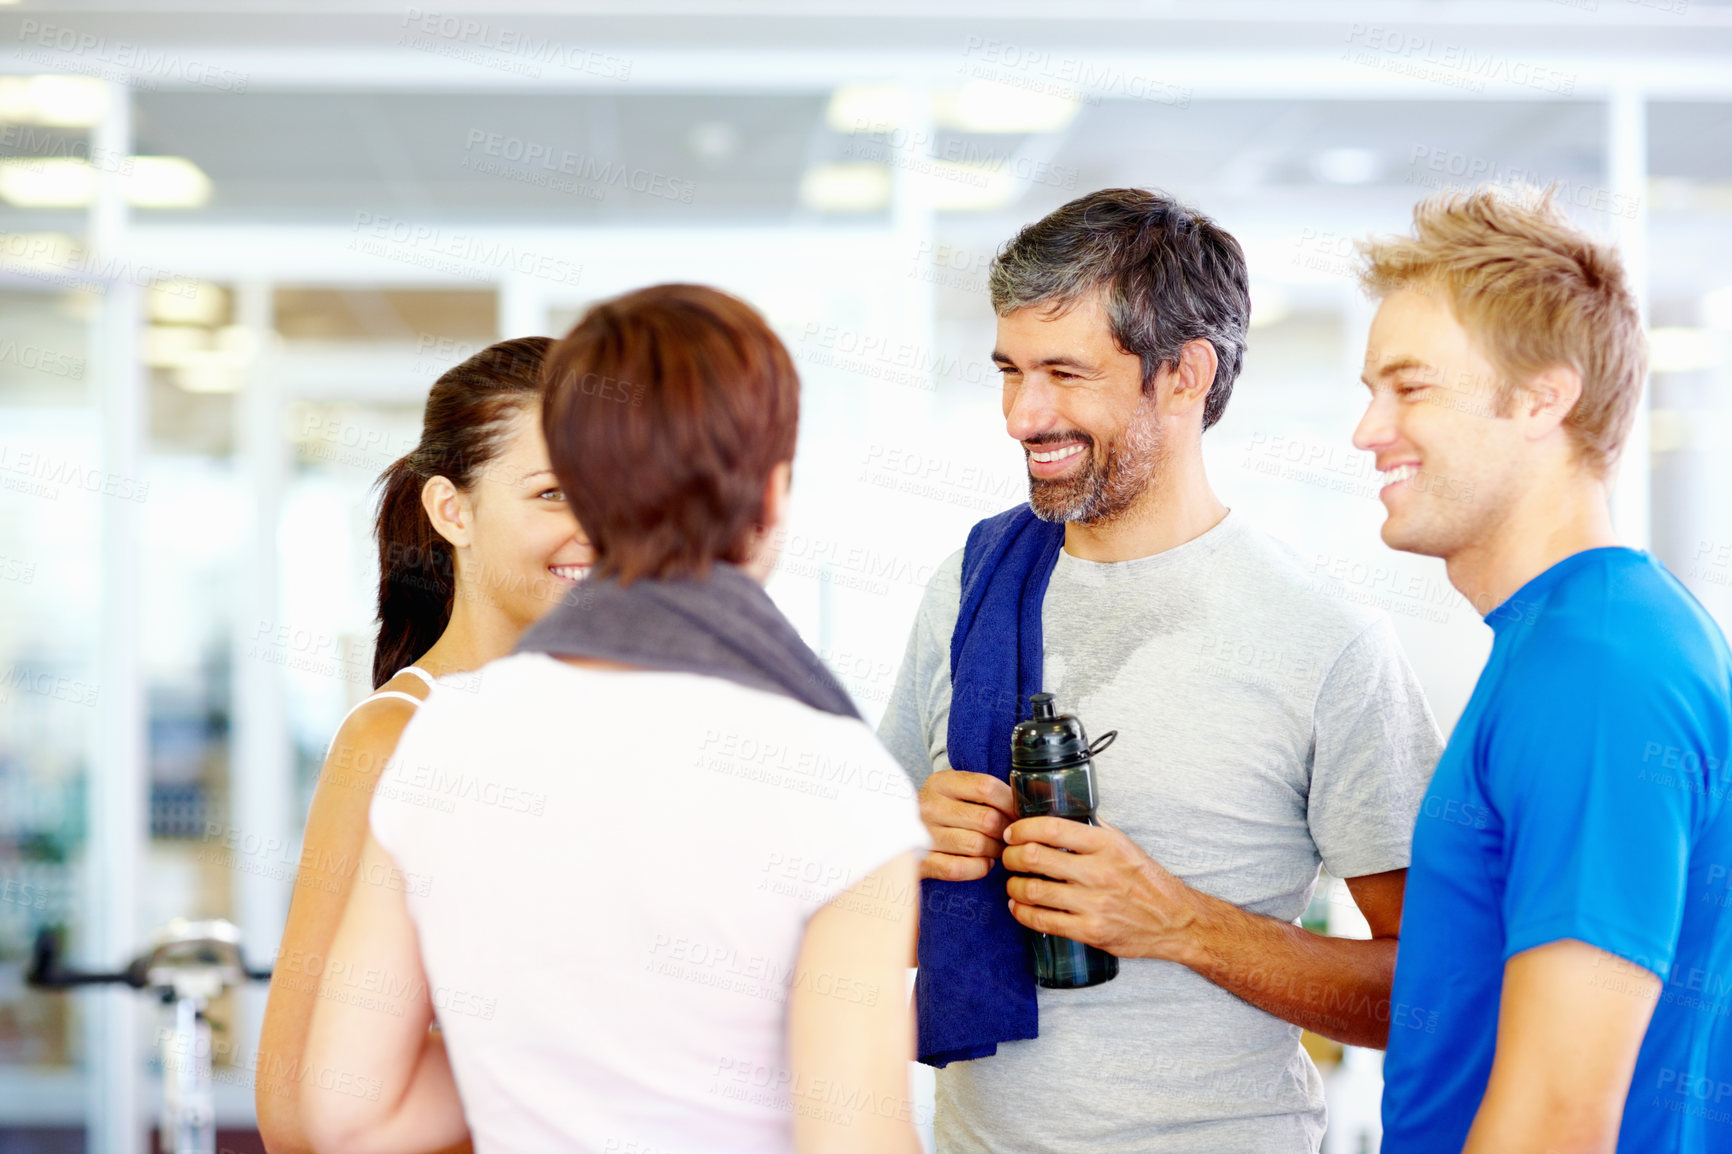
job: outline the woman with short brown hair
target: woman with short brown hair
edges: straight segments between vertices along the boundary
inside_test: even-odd
[[[513,655],[485,666],[475,693],[436,688],[406,731],[375,799],[361,873],[336,940],[308,1046],[310,1067],[367,1072],[374,1081],[305,1096],[305,1125],[330,1150],[431,1150],[473,1134],[478,1149],[503,1150],[917,1152],[906,1079],[914,1042],[904,983],[915,930],[916,861],[928,843],[909,784],[831,676],[763,593],[785,514],[798,415],[798,381],[785,349],[757,313],[733,297],[698,285],[663,285],[594,306],[548,357],[543,413],[552,465],[597,553],[593,576],[527,634]],[[339,975],[376,974],[362,1000]],[[433,1056],[425,1027],[436,1015],[446,1044]]]

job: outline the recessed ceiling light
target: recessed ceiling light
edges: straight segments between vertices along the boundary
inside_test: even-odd
[[[86,160],[67,158],[13,157],[0,160],[0,198],[19,207],[82,207],[90,204],[96,194],[99,176],[96,168]],[[208,177],[196,165],[183,157],[130,157],[120,176],[127,200],[138,207],[175,208],[200,206],[208,201],[211,187]]]
[[[1333,148],[1319,153],[1312,159],[1311,170],[1318,179],[1330,184],[1353,185],[1371,183],[1382,173],[1382,159],[1376,152],[1365,148]]]
[[[97,172],[88,162],[80,159],[11,157],[0,161],[0,198],[20,207],[81,207],[89,204],[94,194]]]
[[[106,91],[103,82],[91,77],[54,75],[0,77],[0,121],[66,127],[87,127],[99,122],[106,102]]]
[[[207,351],[195,354],[186,361],[171,370],[174,383],[183,391],[204,394],[238,392],[243,382],[245,373],[245,365],[238,365],[228,356],[219,352]]]
[[[938,93],[935,98],[934,114],[936,123],[944,127],[974,133],[1046,133],[1059,131],[1068,126],[1080,110],[1080,102],[1067,98],[987,81],[971,81],[957,89]]]
[[[204,329],[182,328],[181,332],[196,334],[197,339],[183,337],[171,339],[163,350],[167,355],[165,367],[171,368],[173,381],[181,390],[197,393],[228,393],[237,391],[244,382],[247,370],[257,354],[257,343],[253,333],[243,326],[229,325],[212,333]],[[170,333],[176,326],[153,326],[146,333]]]
[[[197,354],[208,349],[210,335],[208,329],[185,325],[166,325],[154,324],[145,327],[141,335],[140,358],[146,365],[157,368],[175,368],[187,363]]]
[[[894,85],[868,84],[855,84],[838,87],[833,94],[826,110],[826,122],[833,131],[844,133],[882,133],[904,125],[912,120],[914,111],[913,94],[906,88]]]
[[[192,324],[209,326],[217,323],[226,314],[227,296],[225,289],[210,282],[175,279],[154,282],[147,299],[148,314],[153,321],[175,324]]]
[[[802,177],[799,188],[799,200],[805,207],[828,212],[874,212],[888,205],[891,192],[891,174],[885,166],[867,163],[836,163],[816,166],[808,170]]]
[[[248,364],[258,355],[258,339],[255,333],[245,325],[229,324],[216,330],[214,345],[216,350],[227,355],[242,365]]]
[[[135,206],[166,208],[197,207],[208,202],[211,189],[211,181],[196,164],[182,157],[162,157],[139,156],[131,158],[132,171],[126,178],[126,194],[129,201]]]

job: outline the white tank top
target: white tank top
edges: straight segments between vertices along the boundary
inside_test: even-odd
[[[489,663],[472,692],[450,692],[446,681],[405,731],[370,803],[371,832],[399,869],[444,1038],[476,1149],[494,1154],[685,1154],[793,1154],[795,1110],[859,1111],[852,1089],[792,1076],[786,1012],[807,921],[818,909],[897,856],[929,846],[912,783],[862,721],[823,713],[786,697],[697,674],[581,668],[539,653],[519,653]],[[581,919],[528,878],[586,879]],[[863,1006],[906,997],[906,991],[837,982],[833,993]],[[891,910],[914,900],[918,888],[868,896]],[[650,844],[681,845],[684,855],[643,855]]]
[[[402,691],[381,689],[369,695],[350,709],[339,723],[339,730],[356,711],[374,701],[386,698],[394,698],[404,700],[418,707],[424,700]],[[425,682],[430,690],[435,684],[435,680],[428,672],[413,664],[393,674],[392,679],[404,673],[410,673]]]

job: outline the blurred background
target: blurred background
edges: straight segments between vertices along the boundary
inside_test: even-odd
[[[1247,365],[1223,422],[1204,437],[1212,482],[1227,504],[1298,548],[1317,581],[1391,614],[1446,732],[1464,705],[1490,636],[1435,563],[1383,548],[1374,470],[1348,442],[1366,396],[1357,378],[1370,311],[1352,282],[1352,240],[1406,227],[1413,203],[1436,189],[1494,179],[1553,184],[1578,222],[1621,246],[1651,319],[1654,374],[1614,501],[1625,539],[1653,550],[1726,626],[1732,619],[1732,484],[1732,8],[1719,0],[1070,1],[571,2],[440,9],[385,4],[0,3],[0,1152],[141,1151],[158,1104],[160,1008],[127,991],[40,993],[22,984],[32,935],[53,926],[82,965],[117,968],[171,916],[232,918],[259,964],[276,951],[312,784],[337,720],[370,689],[373,480],[414,443],[429,382],[499,337],[563,332],[588,302],[659,280],[705,281],[744,296],[767,315],[799,362],[805,386],[792,530],[772,595],[877,720],[926,579],[976,519],[1024,499],[1021,451],[1003,432],[984,279],[994,250],[1020,226],[1089,189],[1122,185],[1164,188],[1214,216],[1246,246],[1255,301]],[[251,1074],[263,988],[215,1006],[218,1115],[227,1149],[254,1150]],[[1377,1056],[1313,1045],[1331,1086],[1330,1152],[1376,1150]],[[1307,924],[1361,933],[1345,888],[1325,878]]]

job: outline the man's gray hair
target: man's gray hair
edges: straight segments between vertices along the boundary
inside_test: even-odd
[[[1067,309],[1088,294],[1104,288],[1111,333],[1119,347],[1142,358],[1144,390],[1152,388],[1157,370],[1176,366],[1182,347],[1191,340],[1208,339],[1217,354],[1217,374],[1205,401],[1203,427],[1208,428],[1220,418],[1242,365],[1250,307],[1246,262],[1239,243],[1211,219],[1163,194],[1123,188],[1101,190],[1070,202],[1022,230],[999,251],[992,265],[989,282],[992,305],[1000,316],[1030,306]]]

